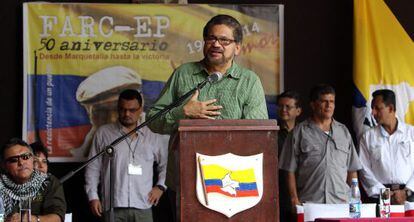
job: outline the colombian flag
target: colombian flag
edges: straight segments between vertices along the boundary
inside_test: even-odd
[[[252,168],[248,169],[232,171],[220,166],[216,164],[210,164],[208,165],[203,165],[202,170],[206,191],[208,193],[219,193],[231,197],[248,197],[259,196],[254,171]]]
[[[370,108],[371,93],[376,90],[385,88],[393,90],[396,94],[397,100],[396,109],[398,118],[408,123],[414,124],[414,43],[407,32],[393,13],[384,0],[354,0],[354,58],[353,79],[355,84],[354,107],[354,127],[357,135],[361,135],[367,128],[375,125],[370,116]]]

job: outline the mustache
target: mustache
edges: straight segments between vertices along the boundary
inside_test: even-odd
[[[209,53],[213,52],[218,53],[222,53],[225,51],[223,49],[219,48],[212,48],[208,50]]]
[[[19,171],[28,170],[32,170],[28,167],[23,165],[23,166],[18,167],[17,170]]]
[[[119,118],[119,121],[122,123],[129,122],[133,121],[133,118],[129,117],[122,117],[124,118]]]

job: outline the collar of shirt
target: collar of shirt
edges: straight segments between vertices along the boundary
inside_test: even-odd
[[[317,129],[321,132],[325,134],[325,132],[314,123],[311,119],[307,119],[306,122],[306,123],[310,128]],[[331,127],[330,132],[331,130],[330,134],[333,134],[333,130],[334,132],[339,126],[339,122],[338,122],[334,119],[332,117]]]
[[[326,133],[315,124],[311,119],[307,119],[306,122],[306,123],[308,126],[309,127],[315,130],[316,130],[325,136],[330,138],[334,141],[340,141],[344,136],[342,128],[341,123],[332,118],[331,128],[330,129],[329,134]]]
[[[128,131],[124,131],[127,129],[118,121],[117,120],[117,125],[119,129],[122,134],[125,134],[129,132],[129,129]],[[138,134],[142,136],[144,133],[142,129],[144,129],[142,128],[140,129],[139,129],[135,132],[138,136]],[[140,123],[140,122],[139,120],[137,123],[137,127]]]
[[[289,133],[288,127],[286,123],[282,120],[281,119],[277,119],[277,123],[278,123],[280,128],[279,131],[285,131],[287,135],[288,132]],[[297,125],[297,122],[296,122],[294,127]],[[291,131],[294,131],[292,130],[294,129],[293,127]]]
[[[236,64],[233,60],[232,65],[229,69],[228,69],[224,75],[224,77],[230,77],[235,79],[239,79],[240,77],[240,73],[238,64]],[[204,60],[202,60],[198,62],[198,70],[192,74],[195,75],[199,74],[203,71],[206,73],[203,73],[208,75],[208,71],[206,69],[204,65]]]
[[[405,124],[397,118],[397,128],[395,132],[393,133],[404,133],[405,131]],[[386,137],[390,137],[391,135],[386,131],[382,125],[379,126],[380,130],[381,136]]]

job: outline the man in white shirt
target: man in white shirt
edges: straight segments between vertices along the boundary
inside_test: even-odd
[[[167,148],[165,145],[165,136],[153,133],[149,128],[145,126],[115,146],[113,160],[111,163],[114,167],[114,190],[112,190],[115,222],[128,221],[153,222],[151,209],[152,205],[157,205],[161,196],[166,189],[165,180],[167,161]],[[140,122],[141,116],[143,109],[143,101],[139,91],[128,89],[119,94],[118,107],[118,122],[107,124],[100,127],[95,134],[91,149],[89,159],[94,156],[116,139],[136,128]],[[85,173],[85,189],[88,196],[90,208],[93,214],[100,217],[104,215],[104,221],[109,221],[110,199],[109,156],[101,156],[87,167]],[[153,185],[153,170],[154,162],[157,162],[157,176],[156,183]],[[97,190],[100,184],[101,189]]]
[[[389,187],[392,192],[392,204],[404,204],[405,200],[414,201],[412,193],[414,189],[414,127],[404,123],[396,117],[396,101],[394,92],[387,89],[376,90],[372,95],[373,99],[371,105],[372,109],[372,113],[378,125],[364,133],[359,143],[360,153],[360,157],[363,168],[361,175],[362,184],[369,197],[378,198],[381,188]]]

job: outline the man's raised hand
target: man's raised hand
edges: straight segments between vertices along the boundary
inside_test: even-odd
[[[215,119],[214,117],[221,115],[222,114],[218,111],[223,108],[222,107],[222,106],[217,105],[219,106],[213,104],[217,101],[217,99],[213,99],[209,100],[203,102],[198,100],[199,93],[198,89],[184,106],[183,109],[184,113],[187,118],[202,119]]]

